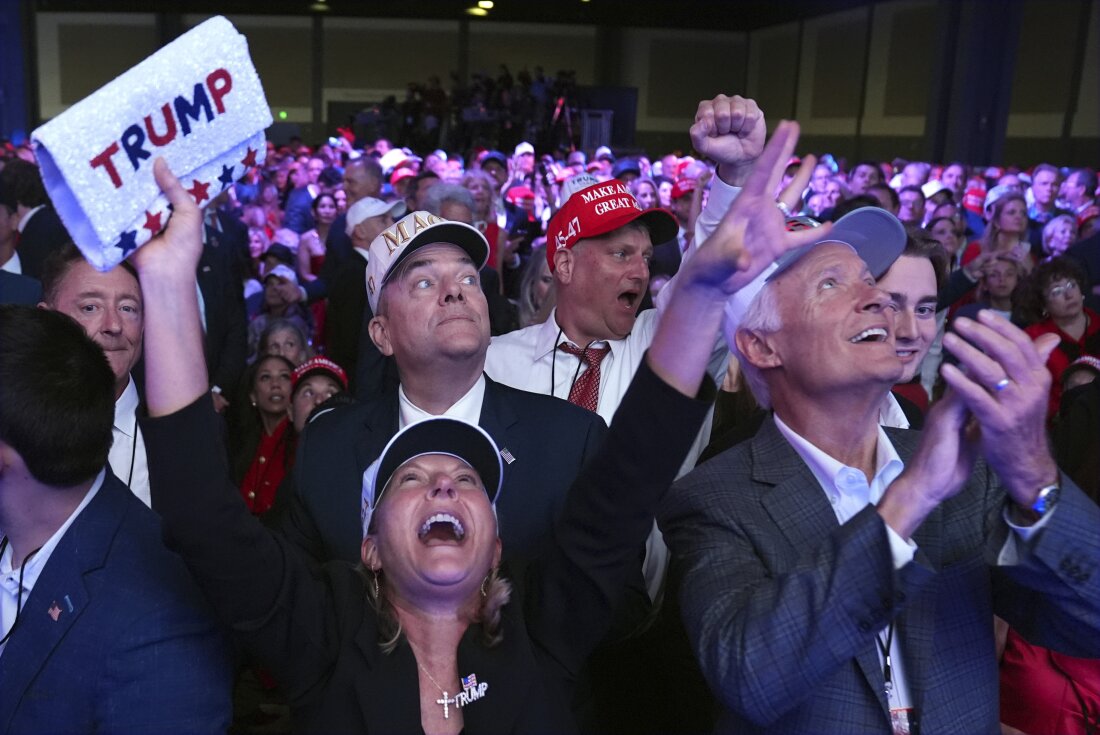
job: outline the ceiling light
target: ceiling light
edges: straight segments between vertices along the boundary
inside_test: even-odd
[[[316,12],[326,12],[330,10],[330,7],[326,4],[326,0],[316,0],[309,5],[309,10]]]
[[[493,9],[494,5],[493,0],[479,0],[477,4],[479,8],[487,10]]]
[[[471,7],[466,9],[466,14],[474,16],[484,17],[488,15],[488,10],[481,7]]]

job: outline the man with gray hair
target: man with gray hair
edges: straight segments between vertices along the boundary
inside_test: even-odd
[[[461,222],[472,225],[475,205],[472,195],[469,190],[459,184],[439,183],[430,188],[425,195],[422,203],[425,210],[448,220]]]
[[[686,630],[705,677],[724,709],[719,730],[742,733],[839,732],[997,732],[999,719],[992,625],[995,613],[1037,644],[1082,657],[1100,655],[1100,537],[1095,533],[1100,511],[1054,464],[1045,436],[1045,405],[1051,378],[1043,365],[1056,340],[1031,341],[1007,320],[986,311],[976,320],[960,318],[943,343],[960,361],[941,370],[951,392],[929,412],[925,434],[880,427],[883,397],[907,370],[897,351],[895,303],[876,281],[902,253],[907,238],[897,219],[878,208],[863,208],[822,230],[821,240],[779,258],[733,335],[743,369],[758,398],[775,409],[756,436],[707,462],[673,485],[657,516],[671,550]]]

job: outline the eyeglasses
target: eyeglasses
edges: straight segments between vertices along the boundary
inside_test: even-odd
[[[1076,281],[1070,280],[1054,285],[1047,290],[1046,295],[1048,299],[1052,299],[1070,295],[1078,291],[1080,288]]]

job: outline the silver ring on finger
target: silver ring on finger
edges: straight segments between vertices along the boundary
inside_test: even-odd
[[[792,215],[791,211],[787,205],[782,201],[776,201],[776,205],[777,207],[785,217],[790,218]]]
[[[1003,378],[995,384],[994,389],[997,392],[1001,392],[1010,385],[1012,381],[1008,377]]]

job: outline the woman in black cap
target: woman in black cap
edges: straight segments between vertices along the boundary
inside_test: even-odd
[[[228,479],[207,387],[193,276],[201,249],[200,214],[161,160],[156,163],[156,178],[176,208],[169,230],[138,251],[135,261],[145,289],[147,401],[151,419],[145,426],[155,504],[165,522],[167,539],[181,553],[220,614],[287,691],[298,729],[319,732],[563,732],[575,729],[570,711],[570,687],[580,666],[602,636],[652,523],[653,508],[674,476],[706,412],[714,386],[703,376],[728,297],[783,252],[822,236],[822,231],[787,232],[772,196],[797,137],[797,126],[781,123],[732,210],[713,237],[687,263],[677,289],[600,452],[576,480],[556,530],[553,550],[507,582],[497,572],[501,548],[494,509],[501,474],[515,458],[474,426],[443,418],[411,425],[393,438],[364,478],[362,569],[332,563],[318,570],[248,514]],[[792,185],[805,186],[813,162]]]

